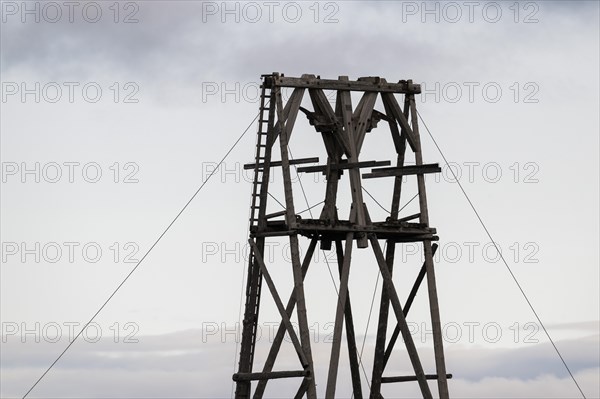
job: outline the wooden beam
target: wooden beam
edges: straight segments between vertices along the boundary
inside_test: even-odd
[[[436,372],[439,377],[438,382],[438,390],[440,399],[449,399],[449,393],[446,377],[445,356],[444,356],[442,331],[437,291],[432,249],[431,242],[423,241],[429,299],[430,317],[431,315],[435,359],[436,363]],[[410,109],[414,138],[416,141],[415,161],[417,166],[423,165],[417,113],[414,95],[409,95]],[[427,198],[426,192],[424,174],[417,174],[417,180],[419,196],[420,214],[420,222],[429,225]]]
[[[381,293],[380,306],[373,366],[371,384],[371,392],[370,396],[373,398],[381,398],[381,380],[385,365],[383,358],[385,352],[386,338],[389,314],[389,297],[384,285]],[[394,183],[391,208],[390,220],[394,221],[398,219],[400,199],[402,190],[402,177],[396,177]],[[396,245],[396,241],[388,239],[386,249],[386,263],[391,277],[393,271]],[[404,163],[406,145],[406,141],[403,135],[398,137],[399,143],[396,147],[398,151],[397,158],[397,166],[402,167]],[[398,134],[395,120],[390,126],[392,133],[396,130],[396,134]]]
[[[426,273],[426,266],[425,262],[424,262],[416,279],[410,292],[405,304],[403,311],[406,318],[407,316],[415,297],[424,278]],[[386,366],[397,339],[400,333],[400,326],[401,325],[397,324],[391,336],[383,358],[383,368]],[[438,247],[438,244],[432,244],[432,255],[434,255]]]
[[[248,241],[254,253],[255,258],[260,266],[263,277],[268,286],[279,312],[286,327],[287,331],[294,346],[301,362],[302,366],[306,368],[309,364],[301,345],[291,323],[290,319],[286,312],[280,297],[272,280],[261,255],[253,239],[249,239]]]
[[[350,92],[346,90],[339,90],[338,95],[339,103],[343,124],[345,134],[350,144],[351,155],[348,162],[358,162],[358,152],[356,146],[355,136],[352,118],[352,106]],[[360,179],[360,173],[358,169],[350,169],[350,183],[353,207],[356,211],[356,218],[355,223],[359,226],[364,226],[365,222],[364,205],[362,193],[362,187]],[[358,248],[366,248],[368,245],[367,238],[363,236],[358,238]],[[348,81],[347,76],[340,76],[340,81]]]
[[[362,391],[358,355],[352,311],[350,297],[350,293],[348,290],[345,307],[345,326],[351,375],[354,397],[357,399],[362,399]],[[341,279],[343,269],[344,257],[344,250],[341,240],[336,240],[336,252],[338,263],[338,270]]]
[[[254,381],[261,380],[276,379],[298,377],[304,377],[309,373],[305,370],[298,370],[296,371],[279,371],[264,373],[265,372],[247,373],[237,373],[233,375],[233,380],[237,382],[238,381]]]
[[[332,79],[308,78],[299,78],[279,76],[274,76],[274,85],[282,87],[299,87],[312,89],[333,90],[364,91],[392,93],[412,93],[419,94],[421,90],[420,84],[414,84],[408,81],[400,81],[397,83],[391,83],[383,82],[378,78],[374,78],[370,80],[363,79],[356,81],[352,81],[348,80],[344,81]]]
[[[294,399],[302,399],[307,391],[309,384],[309,380],[306,378],[304,378],[295,396],[294,395]]]
[[[326,389],[326,397],[331,399],[335,397],[339,360],[343,322],[348,290],[349,271],[353,244],[353,233],[348,233],[346,237],[346,242],[339,288],[334,327],[333,338]]]
[[[282,210],[284,211],[280,211],[265,215],[265,218],[268,219],[272,218],[286,215],[286,210]]]
[[[363,179],[386,177],[395,176],[416,175],[420,175],[434,173],[438,173],[442,171],[438,164],[425,164],[423,165],[414,165],[401,167],[381,168],[372,169],[371,173],[367,173],[362,175]]]
[[[272,147],[284,127],[288,130],[288,143],[291,131],[296,119],[305,89],[299,88],[294,90],[284,108],[282,105],[282,112],[277,112],[277,120],[274,125],[274,134],[268,138],[270,139],[267,143],[267,147]],[[273,97],[274,92],[280,92],[280,88],[276,88],[271,92]],[[291,121],[289,129],[287,126],[290,120]],[[272,96],[270,101],[274,101]]]
[[[284,322],[282,321],[279,326],[274,338],[268,355],[263,368],[263,372],[271,372],[274,364],[284,338],[286,329]],[[312,238],[304,258],[302,265],[302,279],[304,279],[313,256],[316,246],[318,242],[318,238]],[[296,305],[296,298],[295,293],[293,290],[286,306],[286,313],[290,318]],[[254,399],[258,399],[262,398],[268,380],[259,381],[259,382],[255,391]]]
[[[356,148],[357,154],[360,153],[368,127],[369,127],[367,123],[372,116],[373,110],[377,97],[377,93],[366,92],[361,100],[362,106],[359,108],[357,108],[357,117],[353,118],[354,120],[354,127],[356,144]]]
[[[387,93],[382,93],[381,95],[384,103],[388,106],[392,113],[393,117],[397,120],[400,125],[413,152],[416,152],[419,147],[417,146],[416,139],[407,119],[404,114],[401,110],[399,105],[396,99],[393,94]]]
[[[318,157],[311,157],[309,158],[305,158],[295,159],[289,160],[289,165],[293,165],[312,163],[316,163],[320,161]],[[244,170],[250,170],[259,167],[259,168],[264,167],[264,163],[250,163],[243,166]],[[283,166],[281,161],[270,161],[270,167]]]
[[[308,91],[316,113],[317,110],[329,120],[335,127],[330,133],[343,151],[341,152],[350,158],[350,145],[346,136],[344,136],[341,124],[323,91],[319,89],[313,89]],[[329,133],[322,133],[326,135]]]
[[[424,372],[411,334],[405,319],[401,305],[394,285],[378,241],[376,235],[369,235],[370,242],[376,257],[382,277],[396,317],[401,327],[402,336],[406,345],[407,351],[417,378],[422,394],[425,399],[433,399],[432,394],[426,381]]]
[[[297,305],[297,314],[301,343],[307,359],[310,371],[309,380],[309,386],[307,390],[307,395],[308,399],[316,399],[316,383],[315,383],[311,349],[310,334],[308,327],[308,323],[300,258],[298,238],[297,234],[289,235],[290,250],[294,283],[294,290],[296,295]],[[281,92],[280,87],[275,87],[276,110],[281,130],[279,139],[282,165],[282,170],[284,190],[286,205],[286,219],[287,225],[291,228],[296,220],[289,162],[289,151],[288,146],[289,132],[293,128],[295,117],[291,119],[292,113],[290,109],[290,118],[284,127],[282,122],[283,118],[283,110]],[[299,103],[295,113],[297,114]]]
[[[392,163],[389,161],[371,161],[353,162],[349,162],[343,159],[341,163],[326,165],[318,165],[306,167],[299,167],[297,172],[312,173],[316,173],[321,172],[324,174],[329,170],[340,170],[356,168],[363,168],[381,166],[386,166]]]
[[[420,218],[420,213],[416,213],[416,214],[409,215],[402,218],[398,219],[398,221],[403,222],[408,222],[408,221]]]
[[[382,383],[389,383],[402,382],[415,381],[417,380],[416,376],[394,376],[392,377],[383,377],[382,379]],[[425,377],[428,380],[436,380],[438,379],[438,375],[427,374]],[[447,374],[446,373],[445,378],[450,379],[452,378],[452,374]]]

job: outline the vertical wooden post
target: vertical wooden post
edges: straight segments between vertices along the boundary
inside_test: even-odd
[[[351,156],[349,158],[348,162],[358,162],[358,155],[356,145],[356,140],[352,117],[352,105],[350,92],[345,90],[339,90],[338,96],[344,129],[349,144]],[[349,171],[351,189],[354,207],[357,211],[356,218],[357,225],[361,226],[365,226],[365,220],[360,172],[358,168],[351,168]],[[366,235],[363,235],[357,239],[357,248],[364,248],[368,247]],[[340,76],[339,80],[348,80],[348,76]]]
[[[381,397],[381,378],[386,365],[384,359],[389,312],[389,297],[384,285],[381,295],[379,319],[374,358],[374,362],[371,386],[371,399],[377,399]],[[398,128],[397,122],[393,117],[393,113],[388,103],[384,101],[384,105],[389,121],[390,129],[396,145],[397,155],[397,167],[403,167],[404,163],[406,147],[406,141],[404,131],[400,132]],[[392,199],[390,220],[396,220],[398,219],[402,185],[402,176],[397,176],[394,181],[394,186]],[[390,274],[393,275],[393,268],[396,243],[392,240],[388,240],[386,250],[386,261]],[[404,113],[408,117],[409,107],[409,102],[405,100]]]
[[[286,331],[284,322],[282,321],[279,326],[274,338],[268,355],[263,368],[263,372],[266,373],[272,371],[275,361],[280,349]],[[304,280],[318,241],[317,238],[313,238],[310,243],[303,261],[302,268],[302,277]],[[264,393],[268,380],[265,379],[258,382],[253,398],[256,399],[261,399]],[[286,307],[286,313],[290,318],[296,305],[296,298],[295,293],[293,290]]]
[[[357,399],[363,399],[360,375],[358,354],[356,342],[356,338],[353,319],[350,297],[350,293],[348,292],[346,300],[345,313],[345,321],[348,350],[351,375],[354,397]],[[341,279],[344,259],[344,250],[341,240],[336,240],[336,252],[340,277]]]
[[[353,233],[349,232],[346,236],[346,242],[338,297],[335,320],[331,353],[326,390],[326,398],[334,398],[336,386],[339,361],[339,357],[341,342],[341,336],[343,325],[343,320],[348,289],[349,270],[353,243]]]
[[[306,378],[309,382],[307,393],[308,399],[316,399],[316,389],[312,358],[309,332],[300,259],[298,237],[295,232],[289,237],[294,283],[294,291],[296,296],[297,306],[297,311],[301,344],[304,350],[309,366],[309,371],[310,375]],[[286,220],[289,227],[295,225],[295,214],[289,162],[288,143],[289,132],[292,128],[294,124],[298,109],[291,109],[288,118],[287,123],[283,126],[283,107],[280,87],[275,87],[275,93],[277,114],[280,128],[280,143],[284,190],[286,206]]]
[[[377,238],[370,234],[371,245],[375,254],[383,280],[391,302],[396,317],[401,329],[402,336],[405,342],[408,354],[410,359],[424,399],[432,399],[432,395],[428,385],[426,379],[413,339],[405,319],[399,299],[394,285]]]
[[[429,305],[432,324],[436,370],[438,377],[437,383],[440,399],[448,399],[449,395],[446,372],[442,333],[438,300],[431,242],[429,241],[423,241],[429,299]],[[412,123],[412,128],[417,147],[417,151],[415,151],[415,161],[417,166],[423,164],[417,114],[414,94],[409,95]],[[420,221],[429,227],[429,221],[425,183],[425,179],[423,174],[417,174],[417,180],[419,193],[420,215]]]

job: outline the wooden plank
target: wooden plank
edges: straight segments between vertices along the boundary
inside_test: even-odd
[[[338,295],[332,345],[325,396],[328,398],[334,398],[336,388],[341,342],[341,337],[343,324],[343,320],[348,289],[349,270],[353,244],[353,233],[348,233],[346,237],[346,243],[342,270]]]
[[[256,244],[253,239],[249,239],[248,241],[253,251],[255,258],[259,264],[264,279],[268,286],[279,312],[286,327],[286,329],[295,348],[302,365],[306,368],[309,364],[301,345],[291,323],[290,319],[286,312],[280,297],[272,280],[260,253],[258,251]]]
[[[395,148],[398,155],[402,154],[403,158],[405,151],[406,145],[406,141],[405,134],[402,134],[398,128],[398,124],[396,118],[395,118],[390,105],[389,102],[383,102],[384,107],[387,118],[388,123],[392,136]],[[405,106],[405,110],[404,114],[407,115],[409,107]],[[402,164],[396,166],[403,166],[403,161]]]
[[[422,395],[426,399],[433,399],[432,394],[426,381],[424,372],[410,331],[406,322],[398,296],[378,241],[376,236],[369,234],[369,238],[378,263],[381,274],[396,317],[401,327],[401,331],[407,350],[412,365],[418,380]]]
[[[295,121],[303,96],[305,89],[298,88],[300,89],[295,89],[284,107],[282,106],[283,113],[277,112],[277,121],[274,123],[273,134],[269,136],[269,139],[267,143],[268,148],[272,147],[279,136],[284,126],[288,129],[288,142],[289,140],[289,136]],[[270,101],[274,101],[273,96],[277,90],[280,92],[280,88],[275,88],[271,93],[272,96]],[[292,120],[291,127],[287,128],[287,125],[290,119]],[[275,94],[275,102],[277,96]]]
[[[282,87],[299,87],[312,89],[333,90],[364,91],[392,93],[412,93],[419,94],[421,90],[420,84],[414,84],[408,81],[401,81],[397,83],[391,83],[383,82],[378,77],[371,80],[359,80],[357,81],[313,78],[298,78],[292,77],[276,76],[274,79],[274,85]]]
[[[308,91],[316,113],[318,111],[334,124],[338,127],[331,132],[331,134],[342,150],[342,153],[349,157],[350,157],[350,145],[348,140],[345,136],[340,128],[340,123],[324,92],[320,90],[313,89]],[[327,133],[323,134],[327,136]]]
[[[306,378],[304,378],[295,396],[294,395],[294,399],[302,399],[304,396],[308,388],[309,382],[310,381]]]
[[[297,314],[301,343],[305,353],[310,371],[309,378],[309,386],[307,392],[308,399],[316,399],[316,388],[311,350],[310,333],[308,327],[307,315],[300,259],[298,238],[296,234],[292,234],[289,238],[293,277],[294,281],[294,290],[296,295],[297,305]],[[292,129],[296,118],[291,118],[293,109],[290,112],[290,119],[284,128],[283,123],[279,122],[281,129],[281,133],[279,138],[282,166],[282,170],[284,190],[286,205],[286,222],[290,229],[293,226],[296,218],[294,208],[294,203],[289,162],[289,155],[288,142],[289,136],[288,132]],[[275,90],[276,108],[278,120],[282,121],[283,116],[282,114],[283,110],[281,92],[280,88],[276,86]]]
[[[381,293],[379,316],[378,322],[371,383],[371,392],[370,397],[375,398],[381,397],[381,380],[385,365],[383,358],[385,352],[386,338],[389,314],[389,297],[384,286]],[[394,221],[398,219],[400,200],[403,182],[401,177],[396,177],[394,183],[390,220]],[[386,249],[386,263],[391,277],[393,271],[396,245],[395,241],[388,239]],[[396,166],[401,168],[404,164],[406,141],[402,134],[398,139],[398,144],[396,148],[398,152]],[[394,130],[399,134],[395,120],[390,124],[390,128],[393,134]]]
[[[321,172],[325,174],[327,170],[340,170],[356,168],[363,168],[381,166],[386,166],[392,163],[389,161],[372,161],[350,162],[346,160],[342,160],[342,162],[337,164],[327,165],[318,165],[306,167],[302,167],[298,168],[298,172],[311,173],[316,173]]]
[[[272,218],[286,215],[286,211],[284,210],[282,211],[281,211],[265,215],[265,218],[268,219]]]
[[[339,104],[344,128],[344,132],[350,144],[351,155],[348,160],[351,162],[358,162],[358,152],[356,146],[354,130],[352,118],[352,106],[350,92],[346,90],[340,90],[338,93]],[[356,219],[355,221],[358,226],[365,226],[364,203],[362,193],[362,187],[360,179],[360,171],[357,169],[350,169],[350,182],[353,206],[356,210]],[[366,248],[368,244],[366,236],[358,238],[358,248]],[[348,79],[345,75],[338,78],[342,81],[347,81]]]
[[[426,270],[426,266],[425,262],[424,262],[416,279],[405,303],[403,311],[406,318],[410,309],[415,298],[419,288],[425,276]],[[383,364],[385,368],[398,337],[400,333],[400,326],[401,325],[397,324],[391,336],[383,357]],[[438,247],[438,244],[432,244],[432,255],[434,255]]]
[[[311,157],[309,158],[305,158],[295,159],[289,160],[289,165],[293,165],[312,163],[316,163],[320,161],[318,157]],[[264,163],[258,163],[258,165],[255,163],[250,163],[243,166],[244,170],[250,170],[255,168],[258,166],[259,168],[264,167]],[[270,164],[271,167],[282,166],[282,161],[271,161]]]
[[[380,94],[384,103],[388,106],[392,113],[394,118],[397,120],[401,127],[412,150],[415,152],[420,148],[417,146],[416,139],[412,130],[408,123],[408,121],[401,109],[393,94],[385,93]]]
[[[392,377],[383,377],[382,379],[382,383],[390,383],[401,382],[416,381],[418,377],[414,376],[394,376]],[[425,377],[428,380],[436,380],[438,379],[438,375],[427,374]],[[452,374],[446,374],[445,377],[446,379],[450,379],[452,378]]]
[[[363,95],[364,102],[359,110],[358,118],[352,118],[356,121],[354,126],[356,145],[357,155],[361,151],[364,140],[367,130],[368,126],[367,122],[371,117],[373,113],[373,109],[377,98],[377,93],[368,92]]]
[[[365,179],[396,176],[416,175],[420,176],[424,174],[438,173],[442,171],[438,164],[426,164],[424,165],[415,165],[400,167],[386,168],[382,168],[372,169],[371,173],[366,173],[361,176]]]
[[[420,213],[416,213],[416,214],[409,215],[399,219],[397,220],[401,222],[406,222],[412,220],[420,218]]]
[[[350,367],[354,398],[358,399],[362,399],[362,392],[360,375],[358,353],[356,342],[355,332],[349,290],[348,292],[345,307],[345,326]],[[336,252],[338,263],[338,270],[341,279],[343,267],[344,253],[342,242],[341,240],[336,240]]]
[[[299,377],[304,377],[308,374],[306,370],[298,370],[296,371],[279,371],[264,373],[265,372],[247,373],[237,373],[233,375],[233,380],[237,382],[238,381],[252,381],[274,379],[288,378]]]
[[[449,399],[449,394],[446,376],[445,358],[443,347],[443,340],[437,291],[432,249],[430,242],[424,241],[423,243],[429,299],[429,305],[432,324],[434,347],[434,352],[436,364],[436,373],[440,376],[438,380],[438,390],[440,399]],[[416,142],[417,150],[415,153],[415,161],[417,166],[423,165],[418,122],[418,117],[414,95],[410,95],[409,98],[413,131]],[[421,223],[429,225],[427,200],[424,175],[418,174],[417,179],[420,209],[421,214],[420,219]]]
[[[274,338],[268,355],[262,370],[264,372],[271,372],[274,364],[284,338],[286,329],[285,324],[281,321]],[[318,242],[318,238],[312,238],[304,258],[301,271],[302,273],[302,279],[304,279],[313,256],[316,246]],[[286,306],[286,313],[290,318],[291,316],[296,304],[296,298],[295,293],[293,290]],[[258,383],[254,395],[254,399],[261,399],[264,393],[265,387],[266,389],[267,380],[263,380]]]

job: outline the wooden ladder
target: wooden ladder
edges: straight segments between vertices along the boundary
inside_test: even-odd
[[[250,232],[262,232],[266,227],[266,209],[270,171],[271,149],[275,135],[274,130],[275,103],[272,99],[271,79],[273,75],[262,75],[263,82],[261,86],[260,106],[259,110],[254,171],[250,210]],[[242,345],[239,366],[239,372],[251,372],[255,350],[262,283],[262,274],[253,249],[250,254],[247,280],[245,309],[242,334]],[[249,397],[250,391],[250,384],[238,384],[235,397],[242,398]],[[265,237],[256,236],[256,247],[260,253],[264,253]]]

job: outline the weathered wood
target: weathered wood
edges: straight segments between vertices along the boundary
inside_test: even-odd
[[[331,134],[342,150],[342,153],[349,157],[350,155],[350,144],[348,138],[343,133],[343,128],[341,123],[323,91],[319,89],[319,90],[312,89],[308,91],[316,113],[319,109],[319,113],[327,119],[333,127],[330,132],[323,132],[324,136]]]
[[[310,381],[306,378],[304,378],[295,396],[294,395],[294,399],[299,399],[303,398],[308,388],[309,382]]]
[[[286,123],[292,109],[294,109],[297,114],[305,89],[295,89],[286,104],[281,115],[277,115],[278,121],[274,125],[273,134],[269,136],[269,139],[267,143],[267,148],[271,148],[274,144],[280,133],[282,128]],[[271,103],[276,104],[273,100],[275,90],[273,88],[271,100],[270,98]],[[278,113],[273,112],[269,115],[274,117]],[[278,87],[277,90],[281,90]],[[283,122],[280,124],[279,122]]]
[[[351,375],[354,397],[357,399],[362,399],[362,392],[360,376],[358,353],[356,342],[355,332],[350,297],[350,293],[348,290],[345,307],[345,326]],[[343,269],[344,257],[344,251],[342,241],[338,240],[336,242],[336,252],[338,263],[338,270],[341,279]]]
[[[436,363],[436,371],[439,377],[438,382],[438,388],[440,399],[448,399],[449,395],[448,386],[446,378],[445,355],[444,357],[442,330],[441,325],[439,308],[431,242],[423,241],[429,299],[429,305],[432,324],[434,347],[434,351]],[[409,96],[413,132],[417,149],[415,153],[415,161],[417,166],[423,165],[417,113],[414,95]],[[420,217],[421,223],[429,225],[428,209],[426,192],[424,174],[417,174],[417,181],[419,193]]]
[[[422,395],[426,399],[432,399],[432,395],[426,381],[424,372],[410,331],[406,322],[398,296],[378,241],[375,235],[369,235],[370,242],[376,257],[382,277],[396,317],[401,327],[401,331],[407,350],[410,360],[418,380]]]
[[[297,305],[297,314],[301,344],[308,362],[310,373],[308,377],[309,381],[307,392],[308,399],[316,399],[316,390],[310,340],[310,333],[308,329],[308,324],[300,259],[298,238],[296,233],[289,236],[293,275],[294,281],[294,290],[296,295]],[[292,226],[295,220],[294,202],[291,181],[288,148],[289,131],[293,128],[297,111],[290,110],[290,115],[287,122],[284,127],[282,122],[283,118],[283,108],[280,87],[275,88],[276,109],[281,131],[279,138],[282,164],[282,171],[286,204],[286,221],[288,226]],[[299,108],[300,103],[296,104]]]
[[[304,377],[309,373],[305,370],[298,370],[296,371],[277,371],[265,373],[264,372],[248,373],[237,373],[233,375],[233,380],[237,382],[238,381],[256,381],[261,380],[276,379],[296,377]]]
[[[352,118],[352,104],[349,90],[339,90],[338,95],[345,136],[349,142],[351,155],[348,160],[351,162],[358,162],[358,154],[356,146],[356,142],[354,128]],[[350,169],[350,182],[352,198],[352,205],[356,210],[356,224],[359,226],[365,226],[365,218],[363,205],[362,188],[360,177],[360,171],[357,169]],[[365,248],[368,246],[366,237],[363,236],[358,238],[358,248]],[[346,81],[349,79],[345,76],[340,76],[340,81]]]
[[[305,354],[291,323],[289,316],[287,314],[280,297],[261,256],[253,239],[249,239],[248,241],[253,251],[255,257],[261,269],[263,277],[268,286],[269,289],[284,323],[289,336],[295,348],[303,367],[308,368],[309,364]]]
[[[392,377],[383,377],[382,379],[382,383],[390,383],[401,382],[416,381],[418,377],[414,376],[394,376]],[[428,380],[436,380],[438,379],[438,375],[427,374],[425,377]],[[452,374],[446,374],[445,377],[446,379],[450,379],[452,378]]]
[[[367,131],[370,127],[370,123],[368,123],[373,113],[373,109],[377,98],[377,93],[367,92],[362,96],[360,107],[355,111],[356,116],[353,116],[356,147],[357,154],[360,153],[364,140]]]
[[[416,175],[420,175],[434,173],[438,173],[442,171],[438,164],[425,164],[423,165],[414,165],[401,167],[381,168],[372,169],[371,173],[364,174],[361,176],[365,179],[374,178],[395,176]]]
[[[389,314],[389,297],[384,285],[381,293],[380,308],[378,323],[371,384],[371,398],[381,398],[381,380],[385,365],[384,357]],[[393,118],[388,117],[388,122],[397,154],[397,158],[396,167],[404,167],[406,148],[406,140],[404,131],[399,131],[397,121]],[[394,179],[394,185],[392,197],[391,210],[389,220],[394,221],[398,219],[401,194],[403,184],[402,177],[399,176]],[[396,245],[396,241],[388,239],[386,249],[386,262],[391,277],[393,271]],[[409,104],[405,103],[404,115],[408,117],[409,109]],[[391,117],[391,112],[389,106],[384,103],[387,115]]]
[[[263,372],[271,372],[274,364],[284,338],[286,329],[285,324],[281,321],[272,343],[271,347],[263,368]],[[302,273],[302,279],[304,280],[318,241],[318,238],[312,238],[304,258],[301,269]],[[296,302],[295,291],[292,291],[285,309],[287,315],[291,318]],[[262,398],[268,380],[264,380],[259,382],[254,394],[254,399],[258,399]]]
[[[410,309],[426,273],[426,263],[424,262],[416,279],[405,303],[403,310],[405,318],[407,317]],[[397,324],[391,336],[383,358],[383,363],[385,369],[385,365],[386,366],[400,332],[400,326],[401,325]],[[434,255],[438,247],[438,244],[432,244],[432,255]]]
[[[265,215],[265,218],[268,219],[272,218],[286,215],[286,210],[282,210],[284,211],[280,211]]]
[[[401,81],[397,83],[393,83],[381,82],[380,78],[375,78],[371,81],[367,80],[360,80],[356,81],[313,78],[300,78],[277,76],[274,80],[274,85],[282,87],[299,87],[312,89],[333,90],[364,91],[392,93],[413,93],[418,94],[422,91],[420,85],[405,81]]]
[[[340,280],[334,327],[333,338],[326,389],[326,397],[331,399],[335,397],[339,359],[343,321],[346,304],[348,289],[349,272],[353,243],[353,233],[348,233],[346,240],[346,244],[344,254],[342,270]]]
[[[357,168],[362,168],[380,166],[386,166],[392,163],[389,161],[371,161],[353,162],[349,162],[346,160],[342,160],[342,162],[337,164],[331,165],[318,165],[306,167],[302,167],[298,168],[298,172],[310,173],[321,172],[325,173],[329,170],[339,170]]]
[[[267,109],[266,100],[272,94],[271,87],[265,80],[261,92],[257,143],[255,159],[258,163],[263,158],[264,169],[254,168],[254,182],[252,194],[251,219],[257,218],[259,222],[255,225],[251,220],[250,228],[258,232],[264,232],[266,228],[266,211],[270,172],[270,165],[272,146],[268,145],[269,140],[273,141],[275,134],[274,124],[275,116],[275,103],[270,101]],[[262,280],[260,268],[254,258],[250,257],[248,264],[248,270],[246,292],[246,301],[244,309],[244,317],[242,327],[242,338],[238,368],[238,372],[252,372],[256,343],[256,335],[260,304]],[[236,399],[249,399],[251,386],[249,382],[239,382],[236,387]],[[256,244],[260,253],[264,252],[265,237],[256,237]],[[265,120],[265,113],[268,109],[268,115]]]
[[[312,75],[304,75],[300,78],[285,78],[275,73],[264,77],[264,85],[272,92],[267,96],[261,95],[261,110],[255,163],[243,166],[256,172],[252,196],[251,217],[250,234],[255,246],[251,254],[247,292],[247,307],[250,311],[245,313],[243,341],[240,366],[235,377],[237,382],[236,399],[250,398],[251,381],[257,382],[254,399],[261,399],[268,381],[273,378],[304,377],[295,395],[291,391],[288,397],[316,398],[316,386],[303,281],[311,258],[319,241],[322,249],[331,250],[331,244],[335,241],[341,282],[326,387],[326,397],[334,397],[338,373],[341,339],[345,327],[353,392],[357,399],[362,397],[359,360],[348,284],[351,253],[344,257],[343,242],[352,249],[354,239],[360,249],[371,243],[383,280],[371,391],[371,398],[381,398],[381,384],[398,381],[417,381],[424,399],[432,396],[426,382],[431,376],[425,374],[405,320],[422,280],[428,278],[430,308],[437,307],[437,292],[432,292],[432,282],[429,273],[433,268],[433,254],[436,247],[430,243],[438,239],[435,229],[429,227],[424,180],[424,173],[440,172],[438,165],[423,165],[414,96],[421,89],[410,80],[388,85],[387,80],[374,77],[361,78],[353,82],[345,76],[331,82]],[[261,373],[252,372],[253,346],[248,346],[248,332],[255,341],[260,299],[260,283],[263,279],[277,298],[276,304],[282,318]],[[265,237],[289,236],[294,288],[285,309],[262,258]],[[302,165],[295,170],[307,173],[323,173],[326,177],[325,201],[319,219],[304,219],[295,214],[290,165]],[[392,278],[396,244],[400,242],[423,242],[426,261],[405,304],[400,303]],[[361,168],[374,167],[364,178],[395,176],[390,216],[383,221],[371,221],[363,201]],[[327,153],[326,165],[305,165],[318,162],[317,158],[290,159],[288,145],[299,111],[306,115],[310,123],[321,136]],[[389,161],[359,161],[360,154],[366,133],[377,127],[382,120],[388,123],[397,157],[396,166],[391,168]],[[297,315],[299,331],[294,346],[304,367],[303,371],[272,371],[295,309]],[[383,372],[394,344],[402,333],[415,376],[383,377]],[[266,214],[267,192],[262,183],[272,167],[282,167],[285,201],[284,210]],[[420,212],[400,218],[400,200],[403,184],[403,175],[417,174]],[[439,337],[435,319],[439,325],[439,309],[430,309],[434,329],[434,348],[440,398],[447,398],[447,375],[441,372],[440,364]],[[351,192],[351,211],[347,220],[338,219],[338,190],[344,170],[348,170],[348,180]],[[386,336],[390,304],[398,325],[388,346]],[[311,238],[309,252],[300,263],[299,234]],[[400,110],[392,85],[402,85],[409,90],[405,92],[404,109]],[[415,152],[416,166],[404,166],[404,160],[407,144]],[[270,151],[278,137],[282,160],[271,162]],[[358,104],[353,109],[350,93],[353,89],[363,91]],[[303,94],[308,89],[313,109],[301,108]],[[283,104],[281,87],[294,87],[290,99]],[[337,95],[334,109],[324,90],[334,90]],[[385,114],[374,109],[377,97],[381,93]],[[382,238],[388,241],[384,257],[380,244]],[[301,353],[307,361],[302,362]]]
[[[311,157],[309,158],[305,158],[289,160],[289,165],[293,165],[312,163],[316,163],[320,161],[318,157]],[[264,168],[265,163],[258,163],[258,165],[255,163],[250,163],[243,166],[244,170],[248,170],[256,168],[257,166],[260,168]],[[270,167],[282,166],[281,161],[270,161]]]
[[[397,220],[401,222],[406,222],[412,220],[421,218],[420,217],[420,213],[416,213],[416,214],[409,215],[399,219]]]
[[[383,101],[387,106],[392,113],[394,117],[400,125],[413,152],[417,151],[419,148],[417,145],[415,136],[411,128],[405,115],[401,110],[399,105],[394,95],[387,93],[382,93],[381,97]]]

